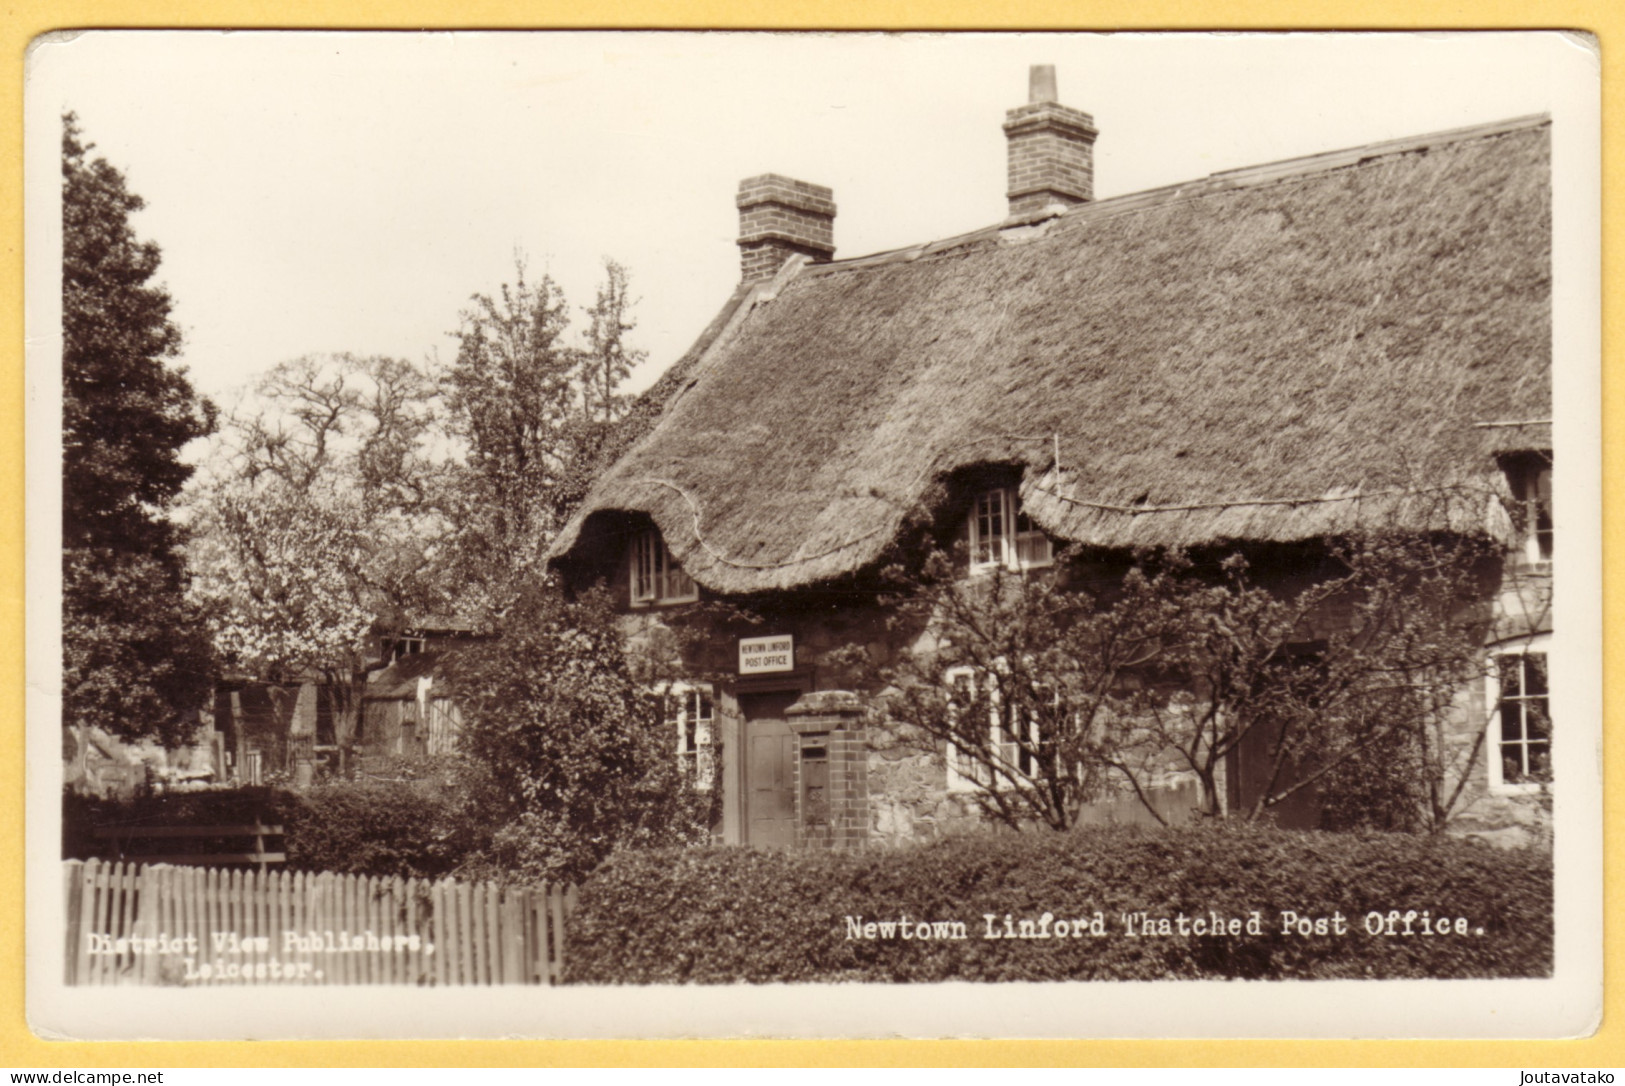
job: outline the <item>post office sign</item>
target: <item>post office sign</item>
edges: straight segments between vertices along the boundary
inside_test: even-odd
[[[794,670],[793,635],[775,635],[766,637],[744,638],[739,639],[739,674],[744,675],[787,672]]]

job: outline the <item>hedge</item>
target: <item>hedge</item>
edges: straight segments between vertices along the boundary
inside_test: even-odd
[[[241,824],[259,818],[282,826],[289,869],[404,877],[437,877],[450,873],[461,860],[465,843],[454,839],[455,809],[448,793],[433,783],[406,781],[332,783],[300,792],[267,787],[162,794],[125,801],[93,798],[65,791],[63,813],[63,858],[112,858],[109,842],[96,839],[92,831],[101,826]],[[183,851],[185,841],[171,846]],[[204,852],[214,847],[203,842]]]
[[[583,984],[1312,978],[1462,978],[1550,976],[1553,950],[1551,857],[1541,850],[1501,851],[1475,842],[1396,834],[1346,835],[1217,825],[1163,829],[1107,826],[1068,834],[977,833],[904,850],[774,851],[719,847],[620,853],[587,880],[567,927],[566,980]],[[1129,934],[1133,914],[1167,921],[1171,934]]]

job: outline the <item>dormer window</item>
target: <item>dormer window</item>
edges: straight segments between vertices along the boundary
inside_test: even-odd
[[[1043,567],[1053,563],[1053,548],[1050,540],[1021,509],[1018,495],[1014,486],[983,491],[976,497],[969,520],[970,568],[972,573],[980,573],[999,567],[1015,570]]]
[[[643,606],[693,602],[698,598],[696,585],[671,555],[658,530],[651,527],[637,535],[631,548],[630,597],[633,606]]]
[[[1513,501],[1512,516],[1522,543],[1523,556],[1529,564],[1550,563],[1553,550],[1553,505],[1551,487],[1552,460],[1550,454],[1535,453],[1523,455],[1505,462],[1505,468]]]

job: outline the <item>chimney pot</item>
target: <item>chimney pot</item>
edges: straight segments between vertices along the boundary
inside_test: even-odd
[[[1055,65],[1031,65],[1029,76],[1029,103],[1058,102],[1058,96]]]

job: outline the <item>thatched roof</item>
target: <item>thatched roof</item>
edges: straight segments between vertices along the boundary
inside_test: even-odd
[[[749,592],[819,582],[877,561],[936,481],[972,464],[1021,464],[1024,507],[1056,538],[1102,547],[1312,539],[1381,523],[1465,531],[1486,527],[1493,453],[1549,442],[1551,354],[1549,120],[1529,118],[1217,175],[1191,184],[1097,202],[905,251],[821,265],[788,264],[775,281],[738,293],[668,380],[671,392],[655,424],[599,479],[551,552],[566,563],[594,538],[588,521],[620,513],[648,514],[693,579],[721,593]]]

